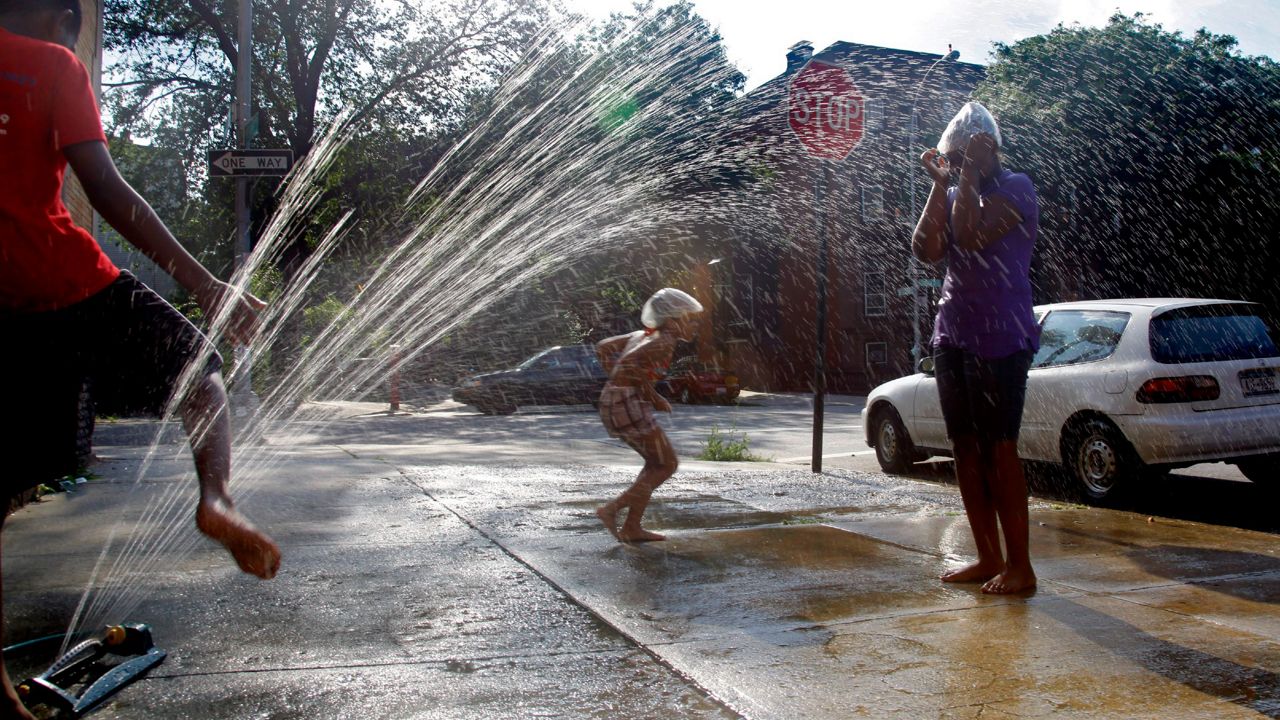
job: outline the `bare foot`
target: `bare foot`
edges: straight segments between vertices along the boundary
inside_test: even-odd
[[[195,522],[202,533],[223,545],[231,554],[242,571],[266,579],[273,578],[279,568],[281,557],[280,550],[270,538],[252,525],[250,521],[233,508],[228,501],[200,501]]]
[[[619,539],[624,542],[632,543],[661,541],[665,540],[665,536],[645,530],[641,528],[629,529],[624,526],[618,534]]]
[[[982,592],[990,594],[1015,594],[1035,590],[1037,581],[1036,577],[1031,567],[1023,569],[1008,568],[1003,572],[993,578],[982,586]]]
[[[597,516],[609,531],[617,540],[621,541],[622,539],[619,535],[617,524],[617,513],[616,509],[612,509],[607,505],[601,505],[595,512]]]
[[[951,583],[962,583],[985,582],[997,576],[1003,570],[1002,566],[992,563],[985,563],[978,561],[944,573],[940,577],[941,581]]]

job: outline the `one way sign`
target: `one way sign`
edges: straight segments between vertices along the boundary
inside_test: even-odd
[[[208,155],[211,175],[216,177],[245,176],[286,175],[293,164],[293,152],[287,149],[227,149],[209,151]]]

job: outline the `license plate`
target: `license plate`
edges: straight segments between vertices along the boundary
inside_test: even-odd
[[[716,387],[715,391],[717,395],[723,395],[727,393],[727,388],[721,387]]]
[[[1246,397],[1274,394],[1280,392],[1273,369],[1267,368],[1266,369],[1250,370],[1241,372],[1239,378],[1243,392]]]

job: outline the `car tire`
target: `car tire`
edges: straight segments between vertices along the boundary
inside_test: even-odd
[[[679,394],[679,402],[683,404],[692,404],[694,400],[687,387],[681,390]]]
[[[912,463],[912,458],[916,457],[916,450],[897,411],[891,407],[883,407],[875,411],[873,418],[874,437],[876,441],[875,449],[877,461],[884,472],[895,474],[903,473]]]
[[[1071,483],[1067,493],[1074,499],[1096,504],[1103,504],[1113,501],[1138,479],[1143,467],[1131,446],[1120,431],[1112,423],[1099,419],[1091,419],[1075,425],[1064,436],[1064,465]]]
[[[1280,487],[1280,454],[1268,454],[1242,460],[1236,463],[1239,470],[1252,482],[1261,486]]]

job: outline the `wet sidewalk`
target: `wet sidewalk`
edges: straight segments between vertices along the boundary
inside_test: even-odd
[[[214,548],[193,534],[192,551],[176,555],[130,588],[141,601],[128,619],[150,623],[168,659],[95,715],[104,718],[516,718],[539,717],[651,718],[1044,717],[1280,717],[1280,562],[1275,535],[1086,508],[1035,504],[1031,534],[1041,589],[1027,599],[983,596],[975,587],[940,584],[936,574],[971,553],[968,529],[954,488],[837,471],[817,477],[799,469],[690,463],[655,496],[650,526],[670,537],[664,544],[619,546],[597,525],[591,508],[627,484],[635,465],[623,450],[594,465],[566,465],[532,450],[526,462],[482,461],[483,447],[416,461],[413,445],[291,445],[270,471],[247,479],[247,512],[277,538],[286,554],[281,576],[267,583],[243,576]],[[4,562],[8,643],[65,630],[113,523],[187,477],[180,461],[159,460],[140,486],[131,481],[144,447],[100,447],[107,459],[83,490],[22,509],[6,524]],[[38,653],[15,659],[14,675],[39,671],[51,658]]]

